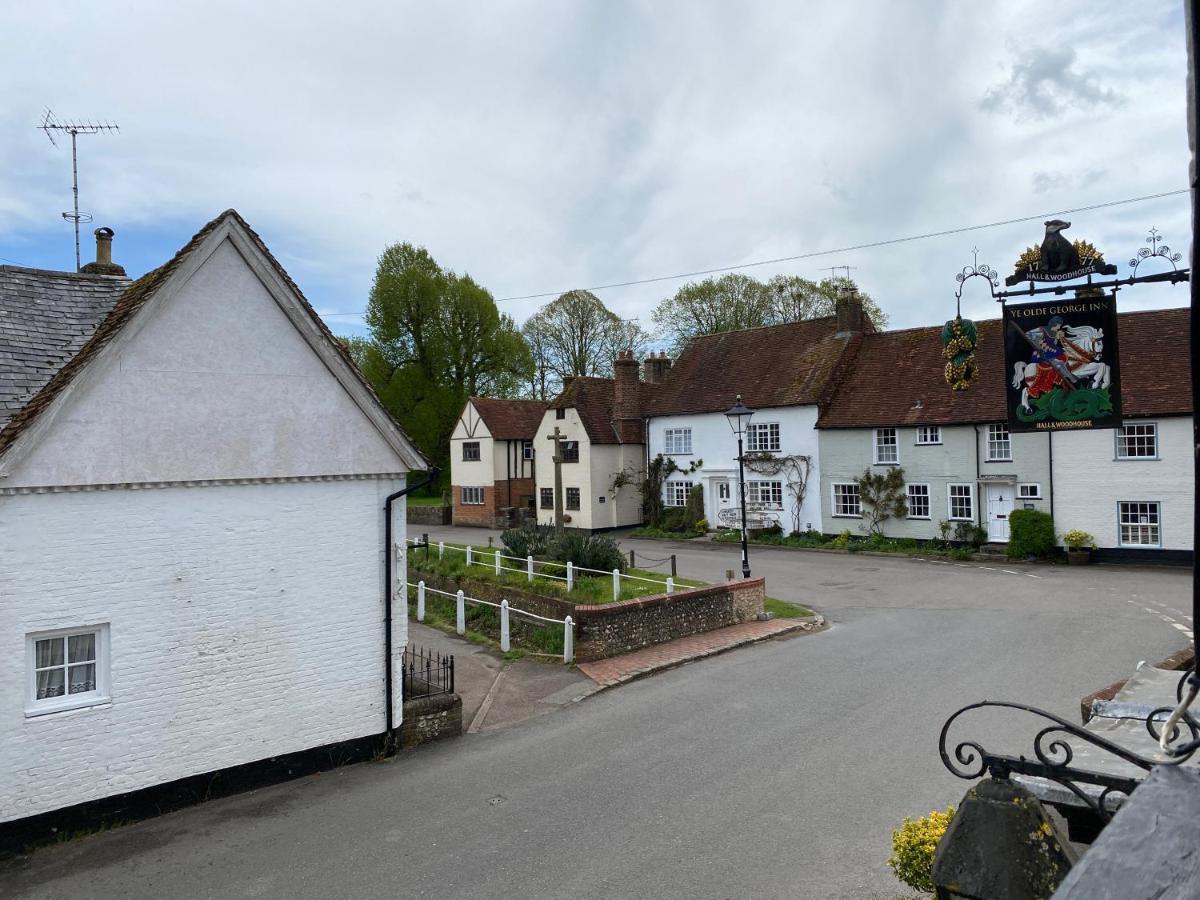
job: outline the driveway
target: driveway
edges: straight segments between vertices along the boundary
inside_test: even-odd
[[[1191,591],[1187,571],[960,564],[752,548],[751,564],[775,596],[813,606],[834,623],[827,633],[755,645],[615,689],[529,722],[232,798],[43,850],[0,872],[0,890],[31,897],[429,897],[737,897],[888,898],[905,893],[886,867],[891,830],[904,818],[957,802],[968,785],[944,771],[936,751],[944,718],[961,706],[982,698],[1022,700],[1076,718],[1079,697],[1183,646]],[[738,564],[738,549],[728,544],[625,542],[641,556],[677,555],[680,574],[715,579]],[[1031,723],[988,714],[962,736],[1026,753]]]

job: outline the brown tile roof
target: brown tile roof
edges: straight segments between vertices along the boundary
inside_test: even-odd
[[[805,321],[722,333],[693,338],[649,402],[642,404],[645,415],[654,416],[725,411],[740,393],[745,404],[753,409],[814,404],[822,399],[847,348],[852,350],[861,336],[836,335],[836,318],[832,316]]]
[[[612,417],[614,403],[615,379],[581,376],[576,378],[547,405],[549,409],[576,408],[591,444],[645,443],[640,420],[635,427],[626,429],[625,441],[620,438]],[[640,387],[641,398],[653,397],[656,386],[643,383]]]
[[[979,377],[968,391],[953,392],[945,382],[940,325],[866,335],[853,365],[823,408],[817,427],[828,428],[894,426],[925,424],[949,425],[999,421],[1006,419],[1005,393],[1008,374],[1005,370],[1000,319],[977,321]],[[1119,314],[1118,326],[1123,414],[1134,417],[1191,413],[1191,402],[1188,340],[1189,318],[1187,308]]]
[[[86,366],[122,329],[181,265],[221,223],[231,218],[238,223],[279,276],[295,294],[301,305],[330,344],[340,355],[357,378],[386,413],[386,408],[350,357],[347,347],[332,334],[283,267],[270,252],[260,237],[234,209],[228,209],[203,227],[164,265],[147,273],[126,288],[90,338],[8,422],[0,431],[0,456],[4,453]],[[414,455],[422,459],[419,451],[405,435]],[[391,415],[386,414],[402,435],[404,431]]]
[[[535,438],[537,429],[548,406],[547,401],[471,397],[470,401],[478,412],[495,440],[531,440]]]

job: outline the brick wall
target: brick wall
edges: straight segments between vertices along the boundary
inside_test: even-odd
[[[0,822],[304,749],[380,733],[385,725],[383,642],[383,497],[402,486],[403,479],[176,487],[0,496],[0,599]],[[102,705],[27,718],[26,635],[48,629],[109,624],[111,699]],[[402,602],[394,610],[396,668],[406,637],[406,610]],[[395,538],[402,544],[406,526],[396,510]]]
[[[495,486],[489,485],[484,487],[484,503],[480,505],[462,503],[462,488],[456,484],[453,488],[453,519],[454,525],[462,525],[492,527],[494,523],[495,495]]]
[[[463,732],[462,717],[462,699],[456,694],[443,694],[411,700],[404,702],[404,715],[401,730],[401,748],[410,749],[431,742],[447,738],[460,736]]]

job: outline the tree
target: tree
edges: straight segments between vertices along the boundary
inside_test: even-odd
[[[526,321],[521,331],[533,356],[533,371],[530,380],[535,398],[544,399],[565,378],[577,376],[610,377],[618,351],[630,349],[640,356],[648,343],[648,337],[636,322],[627,322],[608,309],[598,297],[586,290],[572,290],[563,294],[543,307]]]
[[[380,257],[368,301],[366,320],[371,336],[348,341],[351,354],[385,404],[425,455],[445,470],[449,451],[449,438],[467,397],[474,395],[514,396],[528,380],[533,363],[529,349],[511,317],[500,313],[490,293],[468,276],[441,269],[425,249],[405,243],[388,246]]]
[[[868,467],[856,481],[858,487],[865,530],[872,534],[883,536],[883,523],[892,518],[903,518],[908,514],[903,468],[891,467],[884,473],[873,473]]]

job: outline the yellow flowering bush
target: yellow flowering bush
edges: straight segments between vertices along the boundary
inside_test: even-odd
[[[886,862],[898,879],[915,890],[925,893],[933,893],[932,870],[933,862],[938,843],[946,831],[955,812],[954,806],[950,806],[944,812],[932,811],[928,816],[915,819],[905,817],[903,825],[892,833],[893,854]]]

